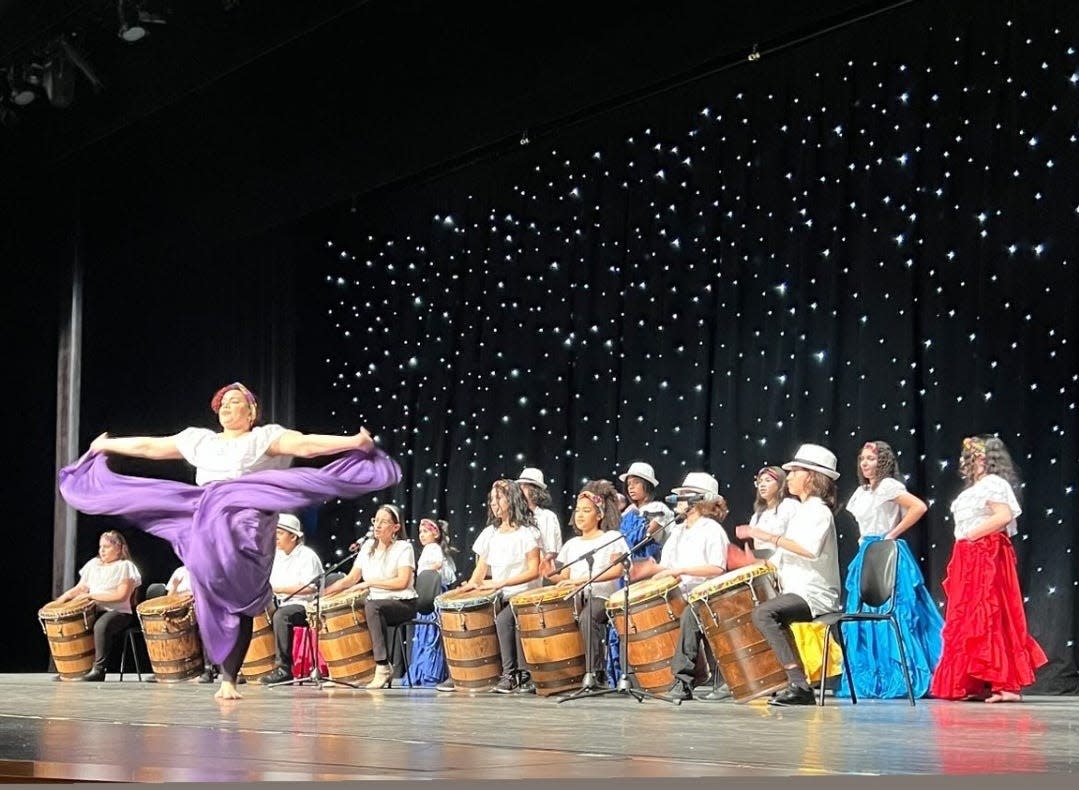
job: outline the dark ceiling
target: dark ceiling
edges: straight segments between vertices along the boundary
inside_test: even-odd
[[[151,35],[133,44],[120,39],[116,0],[0,0],[0,71],[46,62],[62,34],[78,62],[71,106],[57,110],[41,92],[28,107],[15,107],[3,82],[5,124],[0,125],[0,175],[11,191],[71,188],[89,202],[125,203],[139,226],[154,226],[149,217],[172,217],[176,229],[218,237],[248,233],[296,218],[319,208],[436,172],[451,162],[509,146],[529,129],[534,139],[603,109],[743,60],[756,44],[764,52],[864,15],[907,4],[849,0],[726,2],[422,2],[418,0],[173,0],[164,24],[146,25]],[[145,9],[160,9],[163,4],[146,0]]]

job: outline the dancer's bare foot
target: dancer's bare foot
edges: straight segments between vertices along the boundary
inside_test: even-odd
[[[1021,702],[1022,698],[1021,694],[1008,691],[995,691],[985,699],[985,703],[1014,703]]]
[[[229,700],[235,700],[242,699],[242,695],[238,691],[233,683],[222,680],[219,689],[214,695],[216,699]]]

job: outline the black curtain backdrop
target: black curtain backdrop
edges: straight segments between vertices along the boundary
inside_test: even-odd
[[[1039,676],[1040,691],[1075,692],[1078,575],[1074,545],[1079,322],[1071,305],[1079,253],[1079,13],[1073,3],[922,3],[844,28],[550,135],[434,181],[307,219],[300,232],[314,239],[299,267],[298,422],[334,421],[336,430],[370,426],[405,469],[400,487],[370,501],[330,505],[322,514],[338,553],[363,530],[378,500],[402,503],[411,527],[429,513],[449,518],[466,570],[492,481],[536,465],[547,475],[563,525],[584,480],[614,477],[638,458],[655,464],[664,494],[694,469],[716,474],[731,505],[728,531],[751,514],[753,473],[763,464],[787,461],[801,442],[821,442],[840,456],[842,501],[855,489],[855,457],[863,441],[881,438],[896,447],[908,488],[931,504],[928,516],[907,535],[937,600],[953,541],[949,504],[961,488],[956,462],[964,435],[998,432],[1023,471],[1021,532],[1015,540],[1031,629],[1053,661]],[[838,517],[843,568],[856,551],[857,529],[843,512]]]

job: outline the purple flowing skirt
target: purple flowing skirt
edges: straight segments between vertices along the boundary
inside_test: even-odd
[[[296,510],[335,498],[353,498],[397,484],[401,476],[399,465],[381,450],[348,452],[321,468],[298,467],[255,472],[233,480],[214,482],[202,487],[178,482],[120,475],[109,470],[104,454],[89,452],[59,472],[59,489],[67,504],[86,514],[119,516],[141,530],[167,540],[190,572],[195,612],[202,641],[212,663],[222,663],[237,641],[240,615],[255,616],[268,608],[273,598],[269,578],[274,556],[276,517],[279,512]]]

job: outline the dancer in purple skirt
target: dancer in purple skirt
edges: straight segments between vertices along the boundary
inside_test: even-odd
[[[297,510],[335,498],[353,498],[397,484],[401,473],[396,461],[377,448],[366,429],[352,436],[305,434],[276,425],[256,425],[259,415],[258,400],[245,386],[237,382],[219,389],[210,403],[221,425],[221,432],[190,427],[173,436],[114,438],[102,433],[79,461],[59,471],[60,492],[69,505],[87,514],[121,516],[140,529],[167,540],[189,570],[199,631],[210,661],[221,666],[222,683],[215,697],[237,700],[236,678],[252,637],[253,616],[266,610],[273,598],[269,578],[273,560],[277,512]],[[152,459],[183,459],[196,467],[196,485],[115,474],[106,465],[106,453]],[[322,468],[287,468],[293,457],[309,458],[342,454]]]

